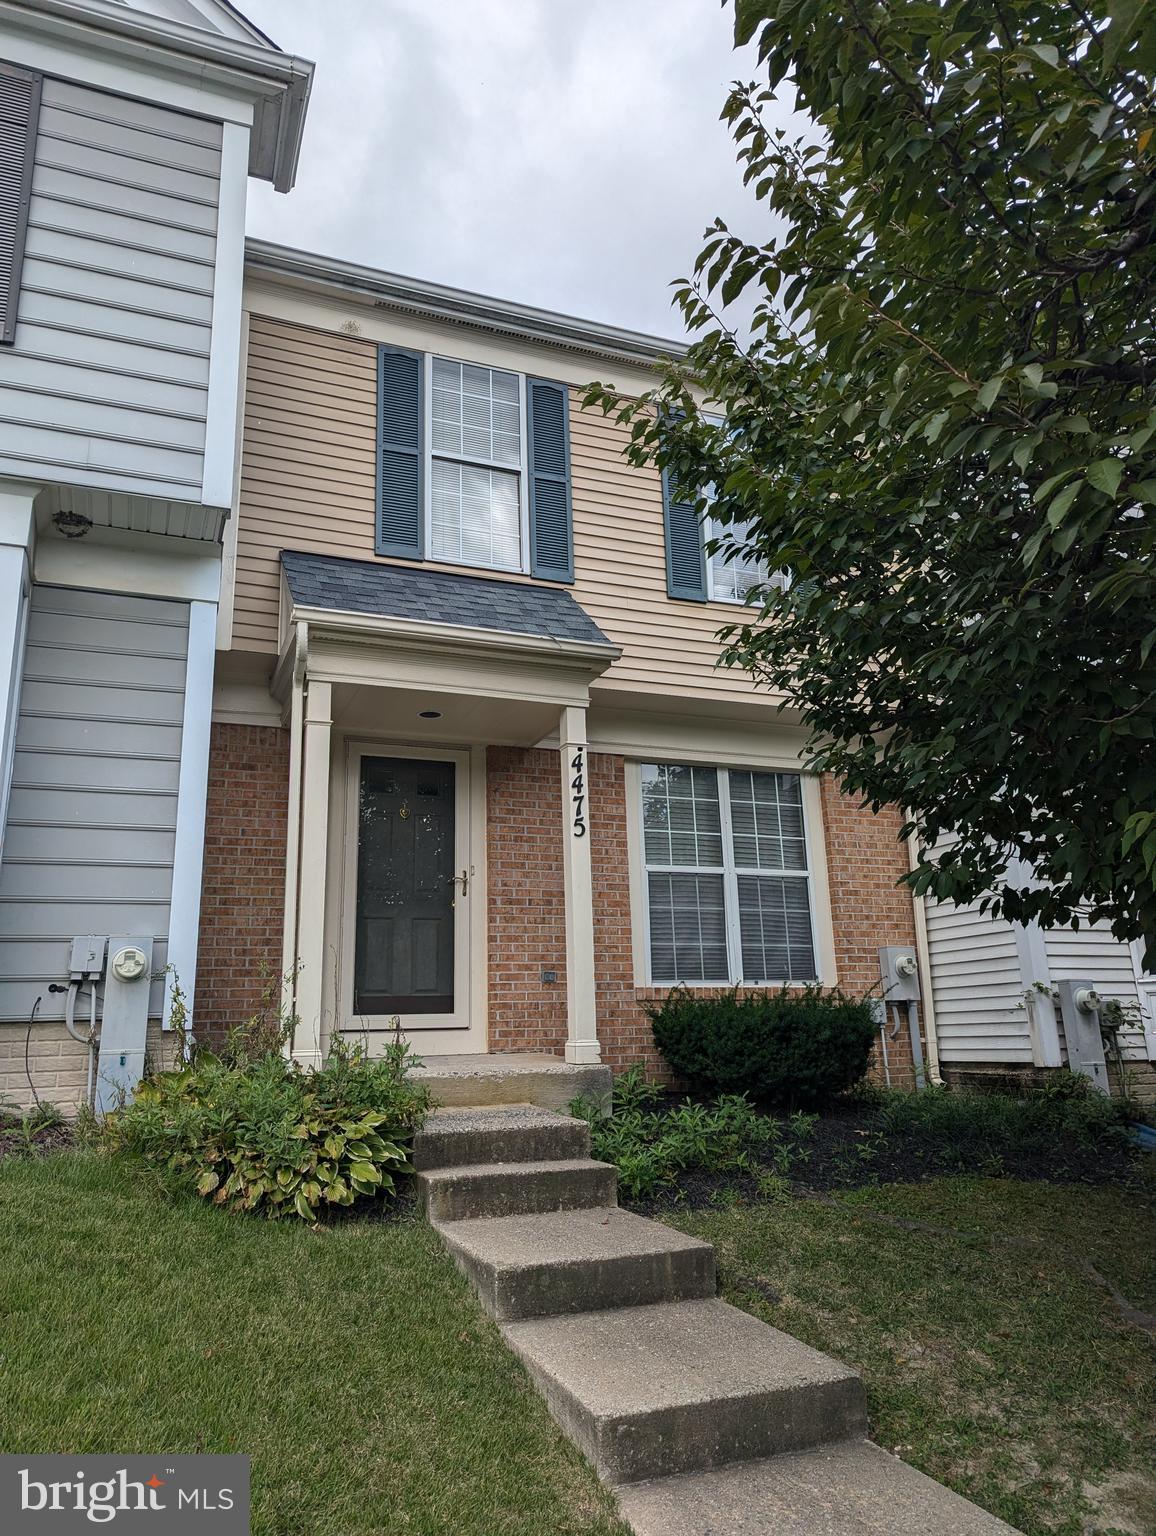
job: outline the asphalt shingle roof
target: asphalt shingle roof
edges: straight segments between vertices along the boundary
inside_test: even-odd
[[[282,550],[281,559],[292,599],[301,606],[516,633],[609,646],[606,636],[567,590],[410,567],[402,567]]]

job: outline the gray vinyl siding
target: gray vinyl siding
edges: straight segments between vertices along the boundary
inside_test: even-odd
[[[38,996],[40,1019],[62,1018],[62,996],[48,993],[48,983],[66,980],[70,940],[75,934],[152,935],[158,968],[165,963],[176,819],[188,633],[187,603],[42,586],[33,587],[12,786],[0,879],[0,1020],[27,1019]],[[159,1006],[160,984],[154,982],[154,1008]]]
[[[1130,947],[1115,938],[1106,923],[1098,922],[1074,929],[1067,927],[1050,930],[1045,937],[1052,981],[1090,979],[1104,999],[1120,1002],[1128,1011],[1126,1015],[1137,1019],[1136,1026],[1122,1031],[1120,1044],[1125,1058],[1146,1061],[1147,1055],[1142,1028],[1138,1022],[1140,998]]]
[[[1011,925],[980,911],[977,903],[966,906],[928,901],[926,911],[931,978],[939,1056],[947,1064],[994,1062],[1030,1064],[1033,1058],[1029,1021],[1024,999],[1015,935]]]
[[[0,475],[41,476],[66,484],[182,500],[199,501],[203,474],[222,125],[59,80],[44,79],[15,342],[0,360]]]

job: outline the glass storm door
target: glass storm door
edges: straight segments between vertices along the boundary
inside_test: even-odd
[[[466,841],[458,812],[459,763],[442,758],[412,759],[363,755],[360,759],[357,812],[357,859],[354,955],[354,1013],[382,1027],[389,1018],[400,1016],[403,1026],[417,1029],[466,1027],[466,995]]]

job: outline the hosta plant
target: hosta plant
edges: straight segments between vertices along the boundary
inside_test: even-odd
[[[305,1069],[277,1052],[227,1062],[205,1052],[173,1071],[154,1074],[140,1086],[133,1102],[106,1118],[104,1135],[113,1150],[140,1159],[205,1198],[234,1209],[316,1221],[328,1207],[349,1207],[359,1199],[393,1195],[396,1177],[410,1172],[409,1147],[414,1131],[428,1109],[428,1090],[407,1076],[412,1060],[401,1046],[371,1060],[361,1047],[338,1042],[321,1070]]]

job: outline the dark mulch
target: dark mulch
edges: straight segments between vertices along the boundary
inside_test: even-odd
[[[66,1148],[74,1143],[73,1127],[67,1122],[56,1124],[37,1124],[32,1115],[26,1119],[10,1114],[0,1114],[0,1161],[6,1157],[41,1156]]]
[[[784,1144],[793,1153],[787,1167],[776,1166],[769,1151],[749,1173],[684,1172],[675,1185],[643,1201],[627,1202],[638,1212],[651,1213],[674,1207],[695,1209],[767,1199],[763,1175],[778,1173],[794,1193],[822,1193],[895,1183],[916,1183],[949,1175],[972,1175],[1064,1184],[1136,1186],[1142,1155],[1121,1133],[1089,1141],[1044,1137],[1014,1144],[990,1144],[978,1139],[947,1140],[918,1128],[896,1132],[882,1126],[874,1106],[849,1103],[828,1109],[815,1121],[809,1135],[797,1140],[785,1131]],[[685,1096],[672,1096],[659,1109],[685,1103]]]

